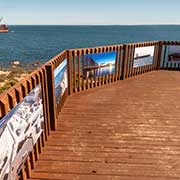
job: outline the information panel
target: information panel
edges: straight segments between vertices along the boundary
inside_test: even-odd
[[[68,87],[68,83],[67,70],[67,60],[65,59],[54,71],[54,80],[55,90],[56,104],[59,104],[62,96],[63,96],[65,92]]]
[[[116,53],[117,52],[107,52],[105,53],[101,53],[85,55],[84,57],[83,66],[83,75],[84,79],[89,78],[100,76],[111,74],[114,74],[115,72]]]
[[[153,64],[154,55],[154,51],[155,47],[153,46],[148,46],[146,47],[141,47],[135,48],[134,59],[134,63],[133,67],[135,68],[137,67],[141,67],[147,65]]]
[[[10,180],[15,179],[16,176],[28,154],[28,153],[32,151],[33,147],[42,133],[44,126],[44,122],[41,86],[39,85],[34,89],[12,110],[0,121],[0,146],[1,144],[0,153],[0,179],[6,179]]]
[[[180,45],[171,45],[169,46],[168,47],[168,61],[171,62],[179,62],[180,60]]]

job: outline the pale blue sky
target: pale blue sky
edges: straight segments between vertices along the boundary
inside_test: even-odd
[[[118,25],[135,24],[180,24],[180,0],[87,0],[89,1],[83,0],[0,0],[0,17],[3,16],[8,24],[36,24],[44,25],[42,24],[75,25],[97,25],[95,24],[104,25],[108,24],[110,25],[114,24]]]

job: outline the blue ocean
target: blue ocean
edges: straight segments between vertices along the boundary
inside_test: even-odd
[[[45,62],[57,54],[64,49],[84,47],[92,47],[102,45],[108,45],[126,43],[147,41],[158,40],[180,40],[180,26],[172,25],[162,25],[160,26],[156,25],[148,26],[9,26],[11,32],[7,33],[0,33],[0,67],[4,67],[8,66],[10,62],[18,60],[26,64],[32,64],[36,62]]]

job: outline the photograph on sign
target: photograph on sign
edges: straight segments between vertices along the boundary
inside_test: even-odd
[[[180,61],[180,45],[171,45],[169,46],[168,47],[168,61],[171,62],[176,62]]]
[[[54,71],[54,78],[55,94],[56,104],[60,104],[59,103],[61,99],[61,98],[68,87],[68,83],[67,70],[67,60],[65,59]]]
[[[105,52],[107,53],[103,53],[89,54],[84,56],[83,69],[83,75],[84,79],[89,78],[100,76],[111,74],[114,74],[115,72],[116,54],[116,52]]]
[[[137,67],[141,67],[147,65],[153,64],[154,56],[154,51],[155,47],[153,46],[148,46],[146,47],[139,47],[135,48],[134,59],[134,63],[133,67],[135,68]]]
[[[32,151],[33,147],[42,133],[44,127],[43,106],[42,101],[41,86],[39,85],[31,91],[21,102],[2,119],[2,123],[3,121],[5,125],[5,129],[1,129],[1,133],[0,142],[2,141],[2,145],[3,144],[3,140],[4,134],[5,134],[9,133],[11,138],[13,139],[13,148],[11,149],[10,170],[11,168],[10,175],[10,179],[14,178],[18,172],[16,171],[18,171],[25,160],[29,152]],[[1,160],[2,159],[6,156],[2,154]],[[5,147],[7,145],[5,144],[4,144]],[[3,164],[2,161],[1,164]]]
[[[11,135],[6,122],[0,125],[0,156],[0,179],[10,179],[10,174],[9,174],[11,167],[11,160],[14,146],[14,142],[15,143],[13,138],[12,135]]]

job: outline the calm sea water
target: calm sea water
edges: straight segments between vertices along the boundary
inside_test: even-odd
[[[6,34],[0,32],[0,67],[6,67],[10,61],[19,60],[25,63],[31,64],[37,61],[45,62],[46,61],[57,54],[61,51],[65,49],[71,48],[86,47],[92,47],[102,45],[108,45],[124,43],[145,41],[158,40],[180,40],[180,26],[10,26],[10,32]]]

